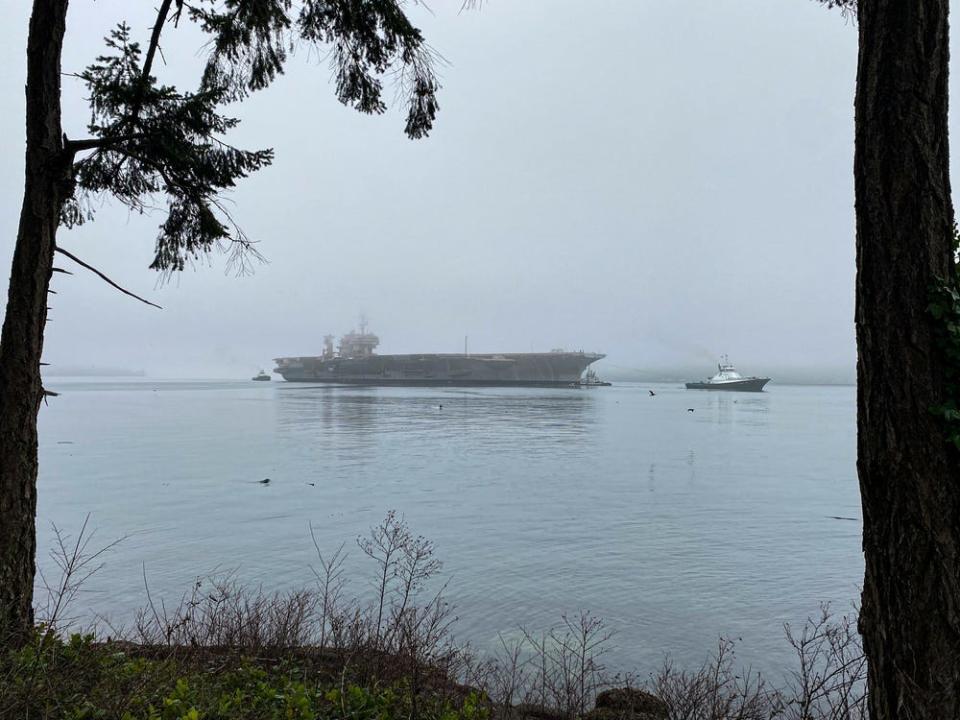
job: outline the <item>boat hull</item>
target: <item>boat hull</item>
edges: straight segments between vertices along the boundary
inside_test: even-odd
[[[762,392],[764,387],[770,380],[769,378],[747,378],[741,380],[711,383],[712,382],[690,382],[685,384],[687,389],[722,391]]]
[[[291,382],[389,386],[499,386],[566,387],[579,382],[584,371],[590,364],[602,358],[602,353],[537,353],[470,355],[436,354],[414,355],[373,355],[362,358],[336,358],[312,357],[278,358],[274,372]]]

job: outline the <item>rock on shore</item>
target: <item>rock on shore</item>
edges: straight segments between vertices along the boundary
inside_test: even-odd
[[[596,699],[595,708],[584,716],[584,720],[669,720],[669,710],[667,704],[661,699],[647,692],[633,688],[618,688],[605,691],[599,694]]]

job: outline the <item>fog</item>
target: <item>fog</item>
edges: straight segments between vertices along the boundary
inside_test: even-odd
[[[563,348],[605,351],[601,374],[698,367],[705,376],[724,352],[748,374],[804,371],[804,377],[851,378],[854,362],[853,98],[856,63],[856,28],[809,0],[720,0],[648,1],[488,0],[479,11],[459,12],[459,2],[438,1],[428,10],[411,5],[410,14],[445,61],[438,124],[428,140],[406,140],[402,107],[372,118],[343,107],[334,98],[327,59],[302,52],[275,85],[231,110],[244,121],[231,140],[244,147],[275,147],[275,165],[244,181],[230,197],[237,219],[269,261],[247,277],[235,277],[217,255],[161,285],[148,268],[162,211],[140,216],[108,201],[91,224],[61,234],[59,243],[130,289],[163,306],[162,312],[133,301],[64,259],[73,276],[55,275],[44,359],[54,367],[140,368],[152,376],[246,377],[279,355],[320,353],[323,334],[348,332],[363,312],[382,341],[378,352],[459,352],[467,335],[472,352]],[[2,58],[4,159],[0,174],[0,267],[4,295],[22,194],[24,52],[29,2],[4,0]],[[63,71],[78,72],[102,49],[101,37],[126,18],[145,45],[153,15],[151,2],[73,0],[69,16]],[[160,79],[193,88],[202,58],[200,35],[183,27],[166,33]],[[64,77],[64,126],[70,138],[84,137],[88,115],[79,81]]]

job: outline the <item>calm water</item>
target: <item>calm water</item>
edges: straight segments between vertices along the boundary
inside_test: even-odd
[[[781,623],[801,621],[826,599],[845,612],[858,593],[862,564],[855,466],[855,389],[850,387],[795,387],[772,385],[764,394],[707,393],[648,383],[584,390],[504,389],[334,388],[275,383],[149,382],[60,382],[47,383],[63,394],[41,411],[40,555],[51,546],[50,522],[74,531],[89,512],[100,544],[127,534],[89,586],[80,607],[122,619],[144,602],[143,567],[153,595],[175,602],[197,574],[234,567],[242,578],[271,587],[307,584],[315,557],[307,526],[312,522],[322,547],[331,549],[352,541],[392,508],[404,513],[413,530],[435,540],[459,615],[458,636],[485,647],[519,626],[542,627],[581,607],[603,617],[617,633],[611,666],[648,669],[667,651],[690,663],[701,659],[720,634],[742,638],[740,658],[768,666],[786,662]]]

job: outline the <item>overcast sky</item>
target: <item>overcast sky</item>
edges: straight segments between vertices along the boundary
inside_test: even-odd
[[[101,208],[94,224],[59,234],[60,244],[165,308],[159,312],[123,297],[86,271],[56,278],[45,356],[51,364],[141,368],[156,376],[245,377],[281,354],[319,354],[324,333],[342,334],[365,312],[382,341],[378,352],[460,352],[466,334],[472,351],[531,351],[562,347],[607,352],[610,368],[709,364],[725,352],[749,374],[784,365],[852,368],[855,358],[853,319],[854,241],[852,164],[856,29],[837,14],[806,0],[580,0],[486,0],[481,11],[458,13],[459,1],[434,0],[431,13],[413,6],[409,13],[446,61],[437,127],[427,140],[408,141],[401,107],[377,117],[363,116],[335,102],[326,60],[302,54],[276,84],[233,110],[244,122],[233,138],[246,147],[275,147],[277,161],[233,192],[236,218],[269,259],[251,278],[228,275],[220,255],[159,287],[148,266],[162,213],[132,215],[116,203]],[[0,270],[4,295],[22,195],[23,88],[29,1],[3,0],[4,24],[0,29],[4,154],[0,177]],[[146,45],[154,3],[142,0],[71,0],[63,71],[78,72],[102,49],[101,38],[118,20],[127,19]],[[199,36],[182,28],[166,34],[160,79],[193,88],[197,78]],[[81,86],[65,77],[64,127],[70,137],[83,137],[87,117]]]

